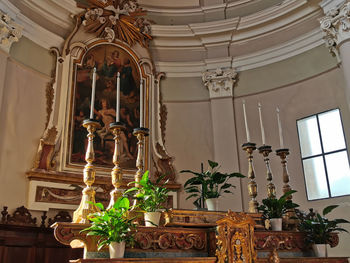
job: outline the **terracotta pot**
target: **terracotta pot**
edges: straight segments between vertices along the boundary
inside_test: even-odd
[[[270,219],[270,220],[272,231],[282,231],[282,218],[274,218]]]
[[[125,241],[117,243],[118,242],[112,242],[109,246],[109,250],[110,258],[124,258],[125,246]]]
[[[160,218],[161,214],[161,212],[145,212],[144,214],[145,226],[150,227],[155,227],[159,225]]]
[[[207,208],[208,208],[208,211],[217,211],[218,209],[218,198],[210,198],[212,199],[207,199],[205,200]]]
[[[317,258],[318,257],[325,257],[329,256],[327,254],[327,244],[313,244],[312,247],[314,252]]]

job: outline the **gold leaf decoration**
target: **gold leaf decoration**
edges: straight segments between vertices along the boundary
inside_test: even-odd
[[[78,7],[86,9],[86,10],[83,14],[83,24],[87,33],[96,33],[97,37],[104,38],[111,42],[115,39],[119,39],[127,43],[131,46],[138,43],[144,47],[148,47],[148,41],[152,39],[151,34],[151,22],[143,17],[147,12],[138,6],[137,0],[75,0]]]

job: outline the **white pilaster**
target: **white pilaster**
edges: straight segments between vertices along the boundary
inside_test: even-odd
[[[237,72],[233,69],[229,69],[223,70],[219,68],[215,71],[211,72],[207,71],[203,73],[202,78],[205,85],[209,89],[210,97],[210,102],[213,130],[214,152],[214,161],[218,162],[221,166],[221,171],[230,173],[239,171],[239,167],[235,124],[235,120],[233,100],[233,89],[237,76]],[[220,198],[219,205],[219,209],[223,211],[230,209],[234,211],[242,211],[242,196],[239,178],[231,181],[236,187],[233,191],[234,195],[227,194]]]
[[[350,0],[323,0],[320,5],[324,8],[325,16],[320,20],[321,28],[324,34],[324,38],[326,42],[327,47],[329,48],[330,52],[336,55],[339,61],[342,61],[341,66],[343,70],[346,84],[346,88],[345,92],[349,108],[350,108]]]

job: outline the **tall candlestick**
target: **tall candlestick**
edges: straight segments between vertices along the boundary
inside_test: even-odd
[[[280,145],[280,149],[284,149],[284,142],[283,138],[282,127],[280,117],[280,111],[278,107],[276,108],[277,116],[278,125],[279,133]]]
[[[265,145],[265,135],[264,128],[262,120],[261,107],[260,101],[258,104],[259,115],[260,123],[261,132],[262,140],[262,144]]]
[[[243,109],[244,119],[246,131],[246,136],[247,142],[250,142],[250,136],[247,120],[246,111],[245,104],[245,100],[243,100]]]
[[[94,67],[93,70],[92,88],[91,102],[90,113],[90,119],[93,119],[94,117],[94,107],[95,99],[96,83],[96,67]]]
[[[143,111],[144,94],[143,87],[143,81],[141,78],[140,85],[140,127],[143,127],[144,126]]]
[[[117,76],[117,84],[116,101],[116,122],[119,122],[120,120],[120,74],[118,71]]]

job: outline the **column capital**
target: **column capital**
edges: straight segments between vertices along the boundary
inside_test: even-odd
[[[344,42],[350,39],[350,4],[349,0],[345,1],[334,1],[332,4],[334,5],[326,4],[330,1],[323,1],[325,13],[326,15],[320,19],[320,27],[323,32],[326,45],[329,48],[330,52],[334,54],[339,60],[339,56],[337,48]]]
[[[13,21],[11,17],[7,14],[3,12],[0,9],[0,48],[6,52],[9,53],[10,48],[13,43],[18,41],[22,37],[22,33],[23,27]]]
[[[204,85],[208,88],[210,97],[211,98],[233,97],[233,89],[234,85],[237,80],[237,76],[238,74],[234,68],[226,69],[217,68],[215,71],[207,71],[202,73],[202,79],[204,83]]]

